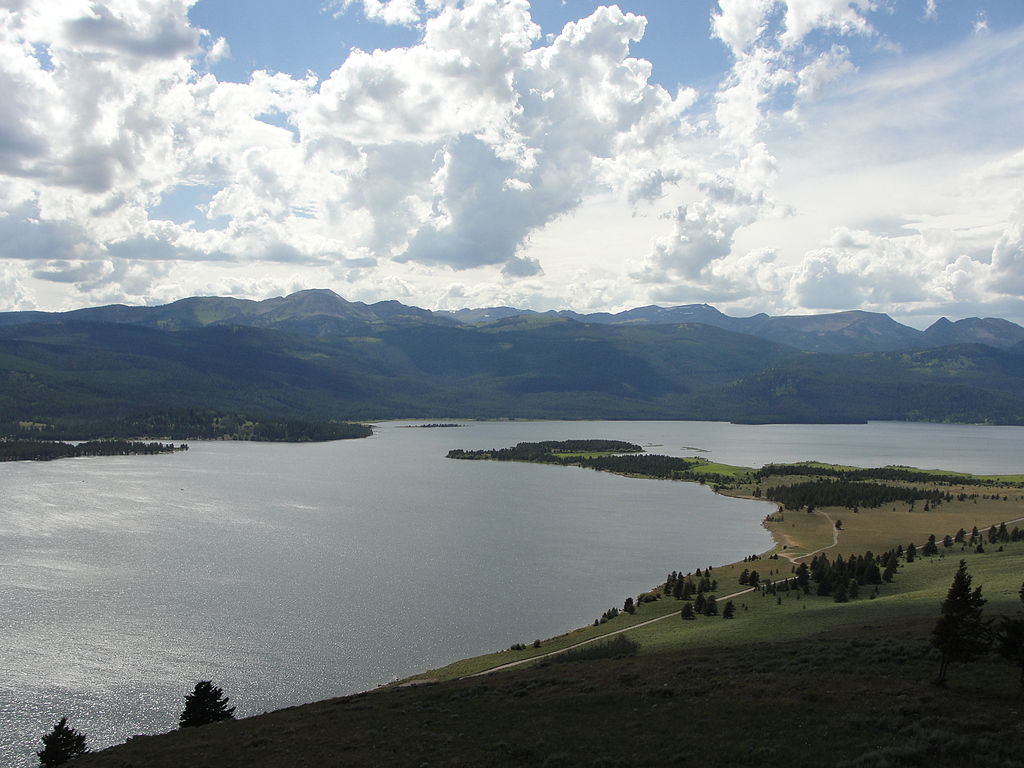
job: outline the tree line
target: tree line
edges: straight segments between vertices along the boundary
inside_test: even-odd
[[[147,412],[125,417],[105,419],[89,419],[66,424],[52,424],[16,421],[0,423],[0,434],[23,439],[87,440],[101,437],[105,438],[126,439],[141,435],[159,436],[176,440],[199,439],[221,439],[275,442],[312,442],[367,437],[373,434],[370,425],[330,420],[319,421],[268,417],[250,414],[202,409],[173,409]]]
[[[176,445],[169,443],[132,441],[122,440],[99,440],[73,444],[57,441],[0,439],[0,461],[52,460],[62,458],[96,456],[149,455],[167,453],[189,449],[186,444]]]
[[[935,473],[916,470],[912,468],[895,466],[875,468],[844,468],[799,463],[795,464],[767,464],[755,473],[755,479],[762,480],[771,476],[806,476],[831,477],[846,480],[876,480],[933,483],[951,485],[994,485],[1001,484],[994,480],[968,475]]]
[[[591,453],[643,453],[643,447],[630,442],[604,439],[578,439],[557,441],[521,442],[512,447],[481,450],[453,449],[447,454],[448,458],[471,459],[486,459],[500,461],[537,461],[555,463],[573,463],[580,458],[575,456],[565,457],[560,454]]]
[[[699,460],[644,453],[641,446],[626,442],[609,440],[571,440],[565,441],[523,442],[508,448],[477,450],[452,449],[446,456],[453,459],[512,461],[553,464],[564,466],[575,466],[616,473],[642,476],[659,479],[684,479],[688,471],[701,464]],[[599,453],[604,455],[586,455]]]
[[[765,492],[765,498],[782,504],[785,509],[797,510],[807,506],[811,512],[816,506],[846,507],[850,508],[865,507],[876,507],[895,501],[911,502],[921,500],[934,504],[941,503],[945,496],[941,491],[923,489],[915,487],[900,487],[867,482],[856,482],[844,480],[819,479],[812,481],[768,488]]]

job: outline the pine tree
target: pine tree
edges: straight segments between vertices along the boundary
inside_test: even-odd
[[[998,653],[1003,657],[1020,668],[1019,683],[1024,692],[1024,617],[1003,617],[996,636]],[[1020,600],[1024,604],[1024,584],[1022,584],[1019,594]]]
[[[709,616],[714,616],[718,614],[716,599],[714,595],[711,595],[706,599],[703,611],[704,615]]]
[[[928,539],[922,550],[922,556],[932,556],[938,553],[938,549],[935,534],[930,534]]]
[[[1020,668],[1020,675],[1019,679],[1020,687],[1024,692],[1024,618],[1013,618],[1003,616],[996,634],[996,649],[1001,656]]]
[[[235,707],[227,707],[228,697],[222,697],[223,692],[221,688],[213,686],[212,681],[201,681],[196,684],[193,692],[185,696],[185,707],[179,718],[179,728],[198,726],[225,720],[234,719]]]
[[[734,618],[735,608],[734,604],[730,599],[723,608],[722,619],[730,619]]]
[[[841,603],[849,602],[848,585],[846,578],[840,578],[839,581],[838,586],[835,591],[834,598],[834,602]]]
[[[981,595],[981,586],[971,591],[971,576],[967,573],[966,560],[961,560],[947,595],[941,606],[941,614],[932,632],[932,644],[940,651],[940,667],[935,683],[944,686],[950,662],[971,661],[987,649],[986,627],[982,619],[982,607],[986,602]]]
[[[693,603],[687,602],[683,605],[680,613],[681,619],[686,620],[691,620],[695,619],[695,615]]]
[[[806,563],[801,562],[796,571],[796,582],[801,589],[806,593],[809,592],[810,574],[810,570]]]
[[[673,597],[677,599],[682,599],[685,589],[687,582],[683,579],[680,578],[674,581],[672,592]]]
[[[48,768],[61,765],[78,756],[84,754],[88,751],[85,745],[86,736],[67,726],[67,718],[63,716],[50,733],[42,737],[44,748],[37,753],[41,766]]]

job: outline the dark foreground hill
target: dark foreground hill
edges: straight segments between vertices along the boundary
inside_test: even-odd
[[[982,344],[959,344],[928,349],[848,354],[809,353],[788,345],[702,323],[598,323],[520,313],[483,325],[467,325],[393,302],[365,305],[347,302],[329,291],[307,291],[281,299],[250,303],[233,299],[195,299],[155,308],[106,307],[61,314],[13,313],[0,318],[0,423],[32,422],[72,427],[154,411],[215,409],[274,417],[327,420],[419,417],[534,418],[647,418],[809,422],[897,419],[1024,424],[1024,345],[1004,349]]]
[[[74,761],[79,768],[280,768],[284,766],[408,767],[435,766],[582,766],[696,766],[863,767],[913,765],[956,768],[1018,765],[1024,741],[1019,712],[1021,701],[1006,667],[989,659],[964,667],[946,690],[928,684],[936,663],[926,637],[931,624],[896,620],[886,624],[828,631],[797,641],[657,653],[629,658],[571,662],[428,685],[384,690],[283,710],[258,717],[134,739],[125,745]]]

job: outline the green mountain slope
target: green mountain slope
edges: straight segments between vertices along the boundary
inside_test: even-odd
[[[305,311],[291,301],[268,311],[293,331],[197,320],[194,309],[222,306],[205,302],[187,304],[196,323],[174,331],[137,324],[77,321],[71,317],[0,326],[0,420],[78,424],[159,409],[214,408],[275,416],[326,419],[457,416],[491,418],[670,418],[763,421],[840,421],[874,419],[913,419],[1024,423],[1024,355],[981,345],[962,345],[910,352],[845,355],[815,354],[702,324],[609,325],[587,324],[553,316],[519,315],[481,326],[419,320],[398,304],[390,322],[377,310],[372,318],[342,320],[347,331],[329,331],[325,309],[345,307],[330,296],[308,291]],[[238,300],[222,300],[233,313]]]

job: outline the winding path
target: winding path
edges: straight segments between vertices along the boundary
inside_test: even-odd
[[[813,551],[804,553],[784,552],[779,553],[786,559],[795,564],[797,560],[814,555],[837,546],[839,538],[839,530],[836,526],[831,516],[825,512],[820,512],[829,522],[832,530],[833,538],[832,544],[825,546]]]
[[[510,662],[459,678],[464,679],[478,677],[536,661],[578,648],[664,620],[678,617],[678,613],[673,611],[664,615],[604,634],[546,653]],[[840,530],[836,527],[833,519],[827,512],[820,512],[830,523],[833,535],[833,543],[810,552],[802,553],[781,553],[792,563],[799,559],[812,556],[828,549],[834,548],[838,544]],[[742,595],[754,592],[757,588],[750,587],[718,598],[715,601],[726,601]],[[1012,520],[1002,521],[1000,525],[1018,523],[1024,521],[1024,516]],[[980,535],[998,526],[991,525],[984,528],[978,528]]]
[[[480,672],[465,676],[461,679],[477,677],[556,655],[574,649],[646,626],[670,618],[678,618],[679,614],[676,610],[663,615],[617,630],[594,637],[554,651],[503,664]],[[750,587],[731,594],[716,598],[716,602],[726,601],[744,594],[753,592],[756,588]]]

